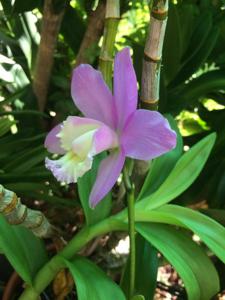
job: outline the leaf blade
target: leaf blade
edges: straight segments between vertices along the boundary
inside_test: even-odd
[[[100,269],[96,265],[90,261],[84,258],[77,256],[72,262],[65,260],[66,265],[69,269],[73,276],[75,281],[79,300],[106,300],[106,291],[107,293],[107,300],[125,300],[125,297],[121,289]]]
[[[140,201],[135,205],[138,207],[144,207],[150,209],[156,208],[174,199],[187,189],[194,181],[200,173],[208,157],[215,142],[216,134],[212,133],[204,138],[196,144],[187,152],[180,158],[171,172],[167,178],[159,188],[156,192]]]
[[[219,290],[219,277],[213,264],[205,254],[203,250],[194,243],[189,236],[182,231],[179,231],[172,227],[161,224],[144,224],[138,223],[136,227],[139,233],[161,251],[168,260],[173,265],[180,275],[184,283],[190,300],[203,299],[208,299],[215,295]],[[196,255],[193,257],[193,252]]]

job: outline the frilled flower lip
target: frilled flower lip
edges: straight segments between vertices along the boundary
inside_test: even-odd
[[[46,159],[46,167],[53,173],[57,180],[69,183],[77,182],[78,178],[83,176],[91,168],[94,156],[105,150],[117,148],[119,145],[117,134],[109,127],[101,122],[92,119],[69,116],[64,122],[53,129],[46,138],[45,145],[50,152],[53,149],[55,153],[62,154],[64,155],[58,159],[54,160]]]
[[[99,153],[104,150],[111,149],[110,155],[101,162],[95,183],[90,194],[90,206],[95,207],[101,201],[114,185],[124,165],[125,157],[130,157],[136,159],[147,160],[155,158],[173,149],[176,145],[176,133],[170,127],[167,120],[158,112],[145,110],[141,109],[137,110],[137,102],[138,98],[136,77],[129,52],[129,48],[125,48],[116,54],[114,65],[114,88],[113,95],[104,81],[100,72],[95,70],[89,65],[81,65],[74,69],[72,79],[71,88],[71,92],[74,103],[85,116],[80,122],[90,122],[89,120],[101,123],[104,130],[97,130],[95,137],[94,144],[97,149],[95,153]],[[60,133],[63,125],[58,125],[49,133],[46,139],[45,145],[49,151],[53,153],[64,154],[69,151],[64,144],[60,143]],[[76,132],[77,123],[76,119],[73,119],[72,126],[72,132]],[[72,136],[67,133],[66,138]],[[68,117],[70,118],[79,118],[77,117]]]

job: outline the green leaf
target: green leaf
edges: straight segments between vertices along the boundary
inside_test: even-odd
[[[163,49],[163,63],[162,61],[166,82],[167,83],[168,83],[174,78],[176,74],[179,70],[182,51],[182,28],[179,16],[178,11],[177,5],[175,5],[171,3],[168,16],[168,20],[166,28],[166,32],[165,37]]]
[[[42,144],[43,146],[45,135],[39,135],[26,138],[18,134],[14,135],[11,135],[0,139],[0,152],[1,154],[15,152],[18,156],[18,150],[22,150],[23,152],[25,151],[25,147],[30,146],[34,147],[34,146]]]
[[[178,230],[167,225],[159,224],[142,224],[140,223],[136,225],[137,231],[146,239],[156,247],[174,267],[181,277],[183,281],[188,294],[188,300],[194,300],[209,299],[217,293],[220,289],[219,282],[219,278],[215,267],[202,249],[192,241],[191,237],[183,230]]]
[[[212,133],[204,138],[196,144],[180,158],[171,172],[167,178],[159,188],[156,192],[140,201],[135,205],[138,207],[145,207],[145,209],[152,209],[160,206],[169,202],[174,199],[187,189],[194,181],[198,176],[203,168],[207,160],[213,146],[216,138],[216,134]]]
[[[47,152],[45,148],[44,149],[43,145],[37,147],[27,150],[29,151],[23,152],[17,156],[4,166],[4,170],[8,171],[8,172],[13,170],[13,172],[24,172],[28,170],[34,166],[41,162],[43,162],[44,158],[47,156]]]
[[[90,193],[96,179],[97,175],[98,168],[100,164],[100,163],[106,156],[105,152],[95,157],[93,164],[92,169],[83,176],[84,177],[79,178],[78,183],[78,191],[79,195],[85,215],[87,225],[89,225],[94,224],[107,217],[109,214],[111,210],[111,193],[107,194],[105,198],[96,206],[94,210],[90,208],[89,203],[89,199]]]
[[[134,300],[145,300],[145,297],[142,295],[136,295],[131,299]]]
[[[41,117],[49,118],[49,115],[45,114],[45,113],[34,110],[27,110],[29,109],[25,110],[25,109],[23,110],[15,110],[4,112],[0,112],[0,116],[11,115],[15,116],[26,115],[30,115],[28,116],[32,115],[32,117],[39,117],[43,118]]]
[[[3,118],[1,119],[0,120],[0,137],[4,135],[5,134],[10,131],[12,125],[16,123],[15,121],[12,121],[7,118]]]
[[[196,21],[195,22],[196,18],[198,21],[199,10],[198,12],[198,7],[194,4],[183,2],[179,5],[177,6],[179,13],[179,18],[182,25],[180,29],[181,30],[182,48],[182,55],[185,53],[190,43],[190,39],[191,39]]]
[[[215,254],[225,263],[225,228],[220,224],[213,219],[199,212],[192,209],[170,204],[171,205],[164,205],[158,208],[153,210],[143,209],[136,209],[135,214],[137,219],[147,222],[156,222],[165,223],[178,226],[184,227],[194,232],[209,248]]]
[[[16,271],[22,278],[26,283],[31,284],[35,274],[41,267],[41,266],[47,262],[48,258],[42,241],[34,236],[30,231],[18,225],[9,225],[5,219],[1,214],[0,217],[0,229],[1,233],[0,238],[0,248]]]
[[[11,1],[7,0],[1,0],[1,4],[4,10],[5,15],[6,14],[10,14],[12,9],[12,6]]]
[[[152,300],[154,296],[157,282],[158,264],[158,252],[155,247],[152,246],[148,241],[144,239],[141,235],[137,234],[136,239],[136,262],[135,289],[137,293],[141,294],[144,299],[148,300]]]
[[[157,211],[163,214],[167,215],[167,217],[176,219],[186,226],[188,228],[200,237],[200,238],[211,250],[214,253],[225,263],[225,228],[214,220],[194,210],[175,205],[165,205],[157,209]]]
[[[179,159],[183,152],[183,141],[176,122],[171,115],[166,116],[169,122],[172,129],[176,131],[177,135],[177,143],[176,148],[169,152],[155,159],[151,165],[147,176],[145,180],[139,195],[137,201],[143,198],[148,196],[157,190],[157,189],[163,182],[167,177],[176,163],[178,159]]]
[[[15,0],[13,7],[13,13],[22,13],[27,11],[31,11],[36,8],[41,8],[41,0],[25,0],[27,1],[19,0]]]
[[[107,297],[107,300],[125,300],[125,297],[121,289],[100,269],[96,265],[90,261],[84,258],[80,257],[76,257],[72,262],[69,261],[65,261],[66,266],[68,267],[75,281],[79,300],[105,300]]]
[[[205,41],[206,41],[207,37],[208,36],[213,24],[212,21],[212,12],[207,10],[201,14],[197,19],[194,30],[193,31],[192,36],[189,42],[189,46],[184,55],[183,60],[187,64],[194,56],[202,46]],[[195,47],[192,46],[195,45]]]
[[[61,33],[64,37],[65,40],[74,52],[75,53],[77,53],[80,47],[85,31],[86,26],[83,19],[81,14],[79,13],[78,9],[73,8],[72,6],[68,5],[66,8],[63,20],[62,19],[61,30],[60,28]],[[71,28],[75,29],[73,30],[75,31],[71,32]]]
[[[191,77],[205,62],[212,51],[214,47],[219,36],[220,31],[218,27],[214,26],[210,31],[202,46],[196,53],[193,57],[186,61],[183,66],[180,70],[175,78],[171,83],[171,86],[174,87],[175,85],[175,87]]]
[[[222,70],[217,70],[208,72],[194,79],[186,85],[185,85],[180,94],[173,97],[173,101],[172,105],[175,107],[179,104],[184,105],[188,103],[189,105],[194,103],[195,102],[201,97],[205,96],[210,92],[218,90],[223,90],[225,85],[225,69],[220,69]]]

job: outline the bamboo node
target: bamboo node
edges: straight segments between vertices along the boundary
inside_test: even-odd
[[[168,16],[168,10],[153,9],[151,12],[151,16],[156,19],[160,21],[161,21],[165,20]]]
[[[8,214],[12,212],[16,207],[18,202],[18,198],[17,198],[16,194],[10,191],[5,191],[5,194],[3,194],[4,198],[8,200],[4,201],[8,204],[2,208],[0,208],[0,212],[4,214]],[[8,203],[6,202],[11,199],[13,199]]]
[[[22,224],[25,220],[27,216],[27,207],[24,206],[24,210],[22,216],[16,220],[17,219],[10,219],[10,224],[13,225],[17,225]]]
[[[107,16],[109,17],[105,17],[105,20],[121,20],[121,17],[117,17]]]
[[[0,187],[0,211],[5,217],[8,223],[12,225],[18,225],[20,224],[25,227],[31,230],[37,237],[47,238],[51,237],[55,234],[52,226],[42,212],[33,210],[28,208],[23,204],[21,202],[19,197],[13,192],[4,188],[1,184]]]
[[[150,104],[154,104],[158,102],[160,100],[158,99],[146,99],[140,98],[141,102],[147,103]]]
[[[33,224],[28,225],[27,227],[32,230],[36,229],[41,226],[44,221],[44,217],[41,213],[40,216],[38,217],[40,217],[38,222],[37,222]]]
[[[152,57],[145,52],[144,53],[144,60],[149,62],[156,63],[161,63],[161,57],[160,56],[156,57]]]
[[[99,60],[105,61],[108,62],[113,62],[113,59],[108,56],[103,57],[105,56],[99,56]]]

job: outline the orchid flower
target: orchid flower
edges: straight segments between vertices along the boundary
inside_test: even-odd
[[[85,174],[92,167],[93,157],[103,151],[108,150],[109,154],[100,164],[96,180],[92,189],[89,200],[91,207],[95,207],[111,189],[117,180],[123,167],[126,157],[142,160],[149,160],[157,157],[169,151],[175,147],[176,143],[176,134],[170,127],[167,120],[158,112],[141,109],[137,109],[138,94],[137,91],[137,81],[130,55],[129,48],[125,48],[116,54],[114,65],[114,90],[113,95],[104,81],[100,72],[94,69],[89,65],[83,64],[74,69],[72,78],[71,91],[74,103],[78,107],[85,117],[70,116],[62,123],[53,128],[47,136],[45,142],[45,146],[49,152],[61,155],[60,159],[52,160],[46,157],[46,166],[54,175],[59,181],[69,183],[77,182],[77,179]]]

